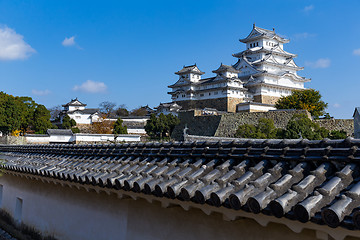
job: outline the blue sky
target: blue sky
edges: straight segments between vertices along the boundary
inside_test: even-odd
[[[237,61],[231,54],[244,50],[244,45],[237,40],[246,37],[251,30],[254,22],[258,26],[269,29],[275,28],[278,33],[287,37],[292,41],[283,48],[299,55],[295,60],[298,65],[306,68],[298,74],[313,79],[306,86],[320,91],[325,101],[329,103],[328,112],[337,118],[351,118],[354,108],[360,105],[360,79],[358,70],[360,66],[360,1],[297,1],[293,0],[253,1],[72,1],[8,1],[0,0],[0,90],[13,95],[33,97],[36,101],[48,107],[64,104],[76,96],[90,107],[98,107],[99,102],[108,101],[126,105],[130,109],[147,104],[151,107],[157,106],[160,102],[170,102],[167,86],[175,82],[178,78],[174,73],[186,65],[196,63],[201,70],[206,72],[205,77],[213,76],[212,70],[216,69],[221,63],[233,64]]]

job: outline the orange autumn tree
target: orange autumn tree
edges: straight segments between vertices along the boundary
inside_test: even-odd
[[[309,111],[313,117],[314,116],[316,118],[325,114],[325,108],[326,110],[328,104],[321,100],[321,94],[317,91],[313,89],[308,89],[304,90],[294,90],[291,95],[282,97],[281,97],[274,106],[278,109],[301,109]]]
[[[107,119],[105,115],[101,116],[98,121],[92,123],[90,128],[90,132],[94,134],[112,134],[113,132],[114,122]]]

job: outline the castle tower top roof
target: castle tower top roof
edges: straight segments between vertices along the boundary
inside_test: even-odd
[[[237,70],[233,67],[228,65],[225,65],[221,63],[220,67],[217,69],[211,72],[216,73],[221,73],[226,72],[239,73],[239,70]]]
[[[86,107],[84,106],[88,105],[81,102],[76,98],[75,99],[71,99],[71,101],[61,106],[64,106],[62,107],[71,106],[82,106]]]
[[[176,72],[175,73],[175,74],[180,75],[182,75],[190,73],[194,73],[200,75],[206,74],[204,72],[200,71],[198,67],[197,67],[195,63],[194,65],[184,66],[180,71]]]
[[[289,41],[289,40],[275,33],[275,29],[273,27],[273,30],[269,30],[255,26],[255,24],[254,23],[252,31],[250,33],[246,38],[242,39],[240,39],[240,42],[246,43],[260,38],[275,39],[280,42],[283,43],[288,43]]]

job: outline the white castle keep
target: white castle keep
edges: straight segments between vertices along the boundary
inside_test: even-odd
[[[200,71],[197,65],[185,66],[175,74],[179,75],[179,79],[174,85],[167,86],[173,90],[169,93],[172,97],[172,101],[182,107],[182,109],[206,108],[214,108],[221,111],[234,112],[239,111],[266,111],[274,109],[274,105],[280,97],[290,95],[293,90],[300,90],[304,89],[304,83],[311,80],[300,76],[296,72],[304,69],[296,65],[294,58],[298,55],[287,52],[283,49],[283,45],[290,41],[275,33],[275,30],[268,30],[258,27],[254,24],[253,28],[248,36],[239,41],[246,44],[246,50],[232,55],[239,60],[232,66],[221,64],[219,68],[213,71],[217,75],[213,77],[202,79],[204,72]]]

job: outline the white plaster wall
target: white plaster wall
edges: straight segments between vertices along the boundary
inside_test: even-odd
[[[143,128],[134,129],[128,128],[127,130],[128,134],[140,134],[145,135],[146,133],[145,129]],[[170,113],[172,114],[176,116],[177,116],[177,113]]]
[[[75,138],[76,142],[103,142],[114,141],[114,135],[112,134],[89,134],[77,133],[79,134],[75,134]],[[122,135],[118,135],[117,140],[116,138],[117,141],[134,142],[140,141],[140,136],[136,135],[133,135],[126,134]]]
[[[67,240],[76,239],[80,240],[105,239],[126,239],[128,201],[120,201],[115,197],[110,197],[105,194],[90,193],[83,190],[72,189],[52,184],[46,184],[38,181],[5,175],[0,178],[0,184],[3,185],[2,204],[1,208],[14,215],[15,209],[16,198],[21,198],[23,202],[21,218],[23,223],[38,229],[46,235],[53,235],[57,238]]]
[[[72,142],[75,141],[75,137],[74,136],[66,135],[50,135],[49,140],[49,142],[64,143]]]
[[[270,110],[276,110],[276,108],[275,107],[265,106],[249,104],[250,105],[241,105],[237,106],[237,111],[247,111],[251,110],[256,111],[261,111],[266,112]]]
[[[26,140],[27,143],[32,144],[48,144],[50,139],[49,136],[45,137],[46,136],[40,137],[35,137],[29,136],[25,136]]]
[[[75,120],[77,122],[75,123],[82,124],[91,124],[91,119],[90,114],[82,114],[78,113],[74,113],[72,114],[68,114],[70,118]]]
[[[293,232],[284,225],[270,223],[267,227],[263,227],[254,221],[246,218],[235,221],[224,221],[220,214],[214,214],[208,215],[197,209],[184,210],[178,206],[163,209],[157,201],[150,203],[142,199],[136,200],[128,199],[118,199],[114,194],[110,195],[93,191],[88,192],[82,189],[71,188],[18,177],[11,176],[7,174],[0,178],[0,183],[3,187],[3,201],[1,207],[10,213],[14,215],[16,198],[20,197],[23,201],[22,222],[35,227],[46,234],[51,234],[59,239],[70,240],[104,240],[126,240],[165,240],[169,239],[173,240],[228,239],[258,239],[281,240],[285,239],[300,240],[316,239],[315,231],[305,230],[298,234]]]
[[[283,86],[287,86],[297,88],[304,88],[304,83],[302,82],[295,81],[288,77],[283,77],[285,78],[280,78],[278,82],[279,84],[279,85]]]
[[[77,109],[82,110],[83,110],[86,108],[83,106],[69,106],[66,108],[70,111],[79,110]]]
[[[122,119],[124,123],[129,122],[135,122],[144,123],[150,118],[136,118],[130,119],[124,118]]]

